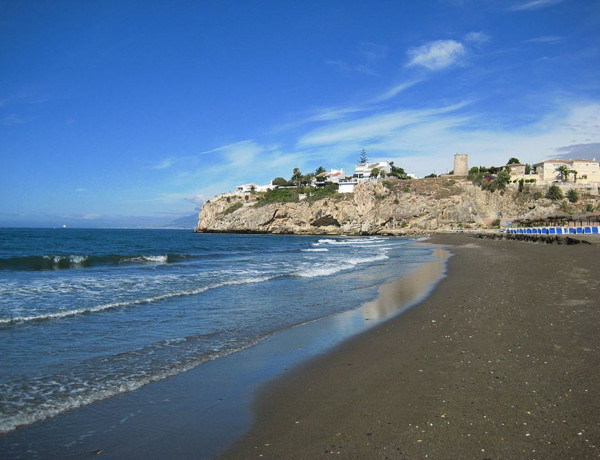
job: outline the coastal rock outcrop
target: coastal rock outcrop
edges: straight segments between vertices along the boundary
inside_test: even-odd
[[[483,190],[465,179],[440,178],[401,181],[393,180],[366,181],[358,184],[353,194],[334,194],[318,200],[307,199],[291,202],[264,203],[261,194],[224,194],[207,201],[200,211],[197,232],[271,233],[288,234],[428,234],[434,232],[484,228],[501,220],[538,218],[559,213],[561,204],[547,199],[533,185],[520,193],[516,187],[494,192]],[[598,207],[597,196],[588,198]]]

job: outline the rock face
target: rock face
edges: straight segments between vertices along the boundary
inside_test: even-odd
[[[484,228],[499,218],[505,220],[541,217],[556,214],[561,204],[535,195],[536,187],[530,186],[522,193],[510,187],[502,193],[486,191],[464,179],[435,178],[404,181],[390,180],[361,182],[355,188],[354,194],[338,194],[314,202],[304,201],[260,205],[260,195],[220,195],[205,203],[199,214],[198,232],[268,233],[297,234],[386,234],[391,235],[414,234],[427,234],[438,231],[452,231],[460,228],[469,229]],[[593,202],[599,205],[594,197]]]

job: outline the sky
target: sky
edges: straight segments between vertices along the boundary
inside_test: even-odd
[[[469,166],[504,165],[511,156],[531,164],[550,158],[600,157],[600,0],[318,0],[70,1],[0,0],[0,226],[136,227],[161,226],[177,218],[196,214],[204,201],[246,183],[267,184],[276,176],[290,178],[295,167],[308,174],[320,166],[344,170],[351,175],[364,147],[370,161],[391,161],[418,176],[451,171],[455,152],[469,154]]]

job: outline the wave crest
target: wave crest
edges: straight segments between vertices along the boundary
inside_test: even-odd
[[[59,270],[79,268],[84,268],[96,266],[104,266],[146,264],[164,264],[180,262],[190,258],[192,256],[179,254],[153,255],[120,255],[116,254],[91,256],[80,254],[74,254],[72,255],[36,255],[5,258],[0,259],[0,270],[42,271],[43,270]]]

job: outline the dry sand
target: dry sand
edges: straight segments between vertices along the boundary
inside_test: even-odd
[[[222,457],[235,459],[248,458],[306,459],[323,458],[484,458],[595,458],[600,456],[600,280],[600,246],[547,245],[515,241],[475,239],[466,235],[439,235],[431,241],[446,245],[455,256],[449,261],[448,275],[428,298],[409,311],[337,347],[332,352],[298,368],[262,390],[255,403],[255,421],[250,432]]]

